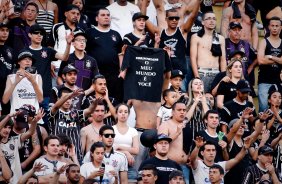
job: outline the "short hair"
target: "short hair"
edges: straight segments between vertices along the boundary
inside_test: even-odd
[[[171,12],[176,13],[174,12],[178,12],[175,8],[171,8],[173,9],[166,10],[166,17],[168,17],[168,14]]]
[[[58,134],[57,136],[59,137],[60,141],[60,145],[67,145],[65,146],[70,147],[72,143],[70,139],[67,135],[63,134]]]
[[[32,174],[25,183],[27,183],[28,180],[32,178],[37,180],[38,183],[38,176],[37,176],[34,174]]]
[[[106,10],[110,12],[107,8],[99,8],[96,12],[96,18],[98,16],[101,10]]]
[[[103,142],[99,141],[94,143],[93,143],[90,149],[90,152],[93,153],[96,149],[97,148],[105,148],[105,146]]]
[[[97,107],[98,106],[104,106],[105,110],[106,108],[106,107],[103,101],[104,100],[99,99],[95,99],[92,103],[93,103],[93,107],[94,111]]]
[[[105,79],[105,76],[101,74],[96,74],[98,75],[95,75],[92,81],[92,83],[96,83],[97,79]]]
[[[185,103],[181,101],[176,101],[172,106],[172,110],[175,110],[177,104],[184,104],[185,106]]]
[[[103,135],[105,130],[112,130],[114,133],[114,130],[112,126],[108,125],[104,125],[100,128],[99,133],[99,135],[103,136],[101,135]]]
[[[44,145],[43,143],[44,146],[48,146],[50,140],[55,139],[57,139],[60,143],[60,140],[58,136],[53,135],[49,135],[44,141]]]
[[[146,170],[152,170],[153,171],[153,175],[156,176],[158,175],[158,172],[155,165],[151,164],[147,164],[143,166],[141,170],[143,171]]]
[[[202,15],[202,19],[203,21],[206,15],[207,14],[209,13],[216,14],[212,11],[206,11],[208,12],[204,12]]]
[[[118,111],[119,107],[124,106],[126,106],[128,110],[128,115],[130,112],[130,108],[127,104],[123,103],[121,103],[117,105],[116,108],[116,114]]]
[[[69,164],[66,170],[66,173],[69,173],[71,167],[79,167],[80,168],[77,164],[71,163],[73,164]]]
[[[206,146],[209,145],[213,145],[216,149],[216,145],[212,142],[210,141],[206,141],[206,143],[200,148],[202,152],[203,151],[204,151]]]
[[[98,183],[96,179],[85,179],[82,184],[95,184],[96,181]]]
[[[165,101],[165,97],[168,96],[169,93],[172,92],[176,92],[174,90],[170,89],[165,89],[162,94],[163,101],[164,99]]]
[[[212,110],[209,110],[205,113],[204,118],[204,119],[208,120],[207,119],[210,113],[211,114],[215,114],[219,115],[218,111],[216,110],[210,109]]]
[[[281,25],[281,19],[279,17],[275,16],[274,16],[270,18],[269,21],[269,26],[270,24],[270,23],[272,20],[277,21],[279,21]]]
[[[37,14],[39,12],[39,8],[37,4],[33,2],[29,2],[25,5],[24,10],[26,10],[28,6],[34,6],[36,9]]]
[[[222,167],[220,165],[216,164],[212,165],[210,168],[210,170],[213,169],[218,169],[221,175],[224,175],[224,171]]]
[[[74,92],[70,89],[66,87],[62,87],[60,90],[59,88],[58,95],[59,98],[62,97],[62,93],[70,93]]]
[[[12,127],[14,123],[12,119],[10,118],[7,123],[6,123],[4,127],[11,126]],[[7,115],[4,115],[0,116],[0,122],[5,118],[6,118]]]

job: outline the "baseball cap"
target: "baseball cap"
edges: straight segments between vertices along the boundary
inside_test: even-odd
[[[32,61],[34,61],[33,54],[28,50],[23,50],[21,51],[20,51],[19,55],[18,53],[17,61],[19,61],[23,59],[28,57],[32,59]]]
[[[18,111],[20,110],[21,111],[26,111],[30,117],[34,117],[36,114],[36,110],[34,106],[29,104],[25,104],[23,105],[18,109],[15,110]]]
[[[79,30],[75,32],[74,33],[74,39],[78,36],[85,36],[83,37],[87,38],[87,36],[83,31]]]
[[[149,17],[145,15],[140,12],[138,12],[134,14],[132,18],[132,21],[135,21],[136,19],[143,18],[146,20],[148,20]]]
[[[31,26],[29,32],[29,33],[33,34],[32,33],[40,32],[45,35],[46,33],[45,29],[41,26],[37,24],[35,24]]]
[[[232,126],[240,119],[238,118],[234,118],[236,119],[231,120],[229,124],[228,125],[229,129],[233,127]]]
[[[28,115],[29,117],[28,111],[24,110],[19,110],[19,112],[15,118],[15,122],[18,124],[22,124],[22,127],[27,127],[28,125]]]
[[[245,80],[239,80],[237,84],[236,89],[243,93],[247,92],[251,92],[251,90],[249,82]]]
[[[234,22],[230,22],[229,25],[229,29],[233,29],[237,27],[241,29],[242,29],[242,27],[240,23],[235,21]]]
[[[70,64],[66,65],[68,66],[65,66],[62,72],[64,74],[68,73],[72,71],[75,71],[77,74],[78,71],[75,67]]]
[[[0,28],[5,27],[10,28],[10,27],[7,23],[1,22],[0,24]]]
[[[171,73],[171,78],[170,76],[171,79],[179,76],[180,77],[183,79],[184,77],[184,75],[182,71],[180,70],[172,70]]]
[[[183,174],[183,172],[179,170],[176,170],[172,171],[169,175],[169,180],[170,180],[178,176],[184,177]]]
[[[244,52],[239,50],[234,50],[236,51],[231,52],[229,56],[228,55],[228,60],[231,60],[235,55],[239,54],[242,58],[245,57],[245,53]]]
[[[155,140],[155,144],[156,143],[160,141],[165,140],[169,142],[169,144],[172,140],[170,137],[164,134],[158,134]]]
[[[78,10],[80,13],[80,10],[78,6],[71,4],[67,6],[65,10],[65,12],[67,12],[73,10]]]
[[[258,155],[263,155],[271,153],[272,155],[274,153],[273,149],[269,146],[267,145],[263,145],[265,146],[260,147],[258,151]]]

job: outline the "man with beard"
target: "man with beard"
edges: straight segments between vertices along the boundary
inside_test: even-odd
[[[139,171],[142,171],[144,166],[148,164],[152,164],[155,165],[158,171],[158,179],[156,180],[156,184],[168,184],[169,182],[169,175],[171,172],[172,171],[177,170],[181,170],[181,167],[174,161],[168,158],[168,154],[170,147],[170,143],[172,140],[171,138],[164,134],[159,134],[156,139],[154,143],[154,148],[156,149],[156,153],[154,157],[148,159],[142,162],[139,168]]]
[[[195,77],[201,78],[204,83],[205,92],[210,92],[211,84],[217,74],[221,71],[226,71],[225,43],[225,39],[215,31],[216,23],[216,18],[214,12],[206,12],[202,17],[203,29],[196,34],[194,34],[191,38],[190,56],[192,69]]]
[[[91,120],[90,124],[85,127],[81,129],[80,133],[81,137],[82,153],[83,155],[91,149],[89,148],[93,145],[92,144],[100,140],[99,136],[99,132],[100,128],[104,125],[105,110],[105,106],[103,102],[100,100],[96,100],[94,103],[94,110],[91,115]]]
[[[182,102],[176,102],[172,107],[172,115],[171,119],[161,124],[161,125],[158,130],[158,133],[161,133],[166,135],[170,137],[172,140],[170,144],[170,148],[168,154],[167,153],[168,158],[178,163],[181,167],[184,174],[185,182],[189,184],[189,173],[190,173],[189,169],[186,164],[188,157],[188,153],[184,151],[184,142],[187,147],[190,147],[192,140],[192,136],[190,140],[184,138],[183,131],[183,129],[186,125],[185,116],[186,118],[186,105]]]
[[[256,13],[253,7],[244,0],[235,0],[231,5],[231,6],[223,10],[222,20],[221,25],[221,34],[226,38],[228,37],[228,33],[229,23],[233,22],[237,22],[241,23],[242,27],[242,34],[241,39],[249,42],[256,51],[258,44],[258,31],[255,23],[256,17]]]
[[[52,183],[59,183],[59,176],[63,173],[65,172],[66,178],[67,179],[66,184],[77,184],[79,183],[80,175],[80,169],[79,165],[75,164],[71,164],[63,166],[56,171],[53,180],[52,178]]]

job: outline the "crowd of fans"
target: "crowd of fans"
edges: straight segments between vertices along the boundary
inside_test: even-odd
[[[35,184],[39,183],[94,184],[143,184],[205,184],[277,184],[282,182],[282,42],[281,38],[282,2],[278,0],[145,0],[52,0],[0,0],[0,184]],[[222,15],[216,15],[213,11],[214,5],[222,5]],[[258,10],[262,24],[256,20]],[[253,89],[257,78],[258,89]],[[259,108],[255,110],[256,97]],[[215,27],[220,20],[220,28]],[[259,38],[259,32],[264,35]]]

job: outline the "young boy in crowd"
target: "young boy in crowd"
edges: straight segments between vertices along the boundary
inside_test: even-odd
[[[162,95],[164,102],[164,103],[159,109],[157,115],[157,128],[164,122],[170,119],[171,115],[172,108],[171,110],[171,108],[173,104],[177,101],[177,92],[171,89],[168,89],[164,90]]]
[[[176,92],[177,98],[177,100],[182,101],[184,100],[185,91],[181,89],[182,82],[184,78],[184,73],[183,75],[182,71],[178,70],[173,70],[171,71],[170,84],[171,84],[170,89]]]

